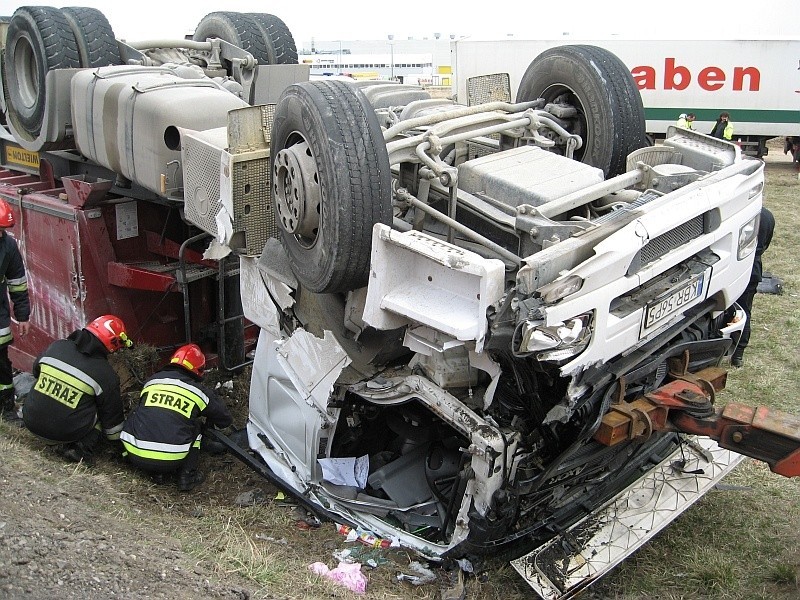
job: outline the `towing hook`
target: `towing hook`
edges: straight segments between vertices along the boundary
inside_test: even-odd
[[[738,403],[730,403],[716,410],[712,403],[714,392],[723,390],[727,373],[722,369],[711,367],[694,374],[688,373],[630,402],[614,403],[603,417],[594,439],[600,443],[609,446],[648,435],[650,431],[672,431],[708,437],[716,441],[722,447],[767,463],[772,471],[786,477],[800,477],[800,418],[766,407],[753,407]]]

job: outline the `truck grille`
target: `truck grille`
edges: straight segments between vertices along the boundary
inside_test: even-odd
[[[705,230],[705,219],[703,214],[698,216],[680,226],[650,240],[634,257],[628,269],[627,275],[633,275],[646,266],[652,263],[673,250],[704,234]]]
[[[468,78],[466,83],[467,97],[467,104],[471,106],[491,102],[511,102],[511,90],[509,73],[497,73],[496,74],[484,75]],[[483,145],[467,142],[467,153],[468,159],[479,158],[491,154],[496,151]],[[493,140],[500,140],[500,134],[493,134],[488,137]]]

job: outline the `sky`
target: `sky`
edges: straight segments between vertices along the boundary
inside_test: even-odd
[[[614,35],[639,39],[650,37],[664,39],[751,39],[777,37],[800,39],[800,0],[669,0],[665,2],[634,0],[573,0],[564,3],[521,1],[490,3],[491,9],[466,9],[468,2],[417,0],[379,0],[266,2],[262,0],[194,0],[190,2],[141,0],[130,2],[115,0],[78,0],[69,4],[99,8],[110,22],[117,38],[134,42],[159,38],[180,38],[193,31],[204,15],[217,10],[244,12],[270,12],[285,21],[299,48],[311,41],[360,40],[380,40],[392,35],[397,39],[433,37],[436,32],[443,36],[504,37],[508,36],[551,39],[565,34],[590,39]],[[21,5],[54,5],[50,2],[12,2],[0,0],[0,15],[9,16]],[[558,5],[566,7],[562,16],[555,9]]]

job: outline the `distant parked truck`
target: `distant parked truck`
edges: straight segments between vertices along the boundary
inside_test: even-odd
[[[729,111],[734,128],[734,141],[739,143],[747,153],[761,157],[767,153],[766,141],[772,137],[800,135],[800,73],[797,68],[800,57],[800,40],[604,40],[580,41],[568,39],[554,40],[480,40],[468,38],[452,42],[453,90],[462,103],[468,99],[467,85],[470,78],[491,73],[508,73],[511,98],[515,97],[531,58],[552,47],[567,44],[589,44],[606,48],[618,56],[630,70],[641,94],[645,110],[646,130],[653,138],[663,138],[669,125],[674,125],[681,113],[694,112],[697,117],[693,129],[708,134],[721,111]],[[563,93],[564,89],[553,88],[544,94],[550,100]]]

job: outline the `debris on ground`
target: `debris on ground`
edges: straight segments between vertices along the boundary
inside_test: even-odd
[[[451,576],[447,578],[447,582],[443,587],[441,591],[441,600],[464,600],[466,594],[466,590],[464,580],[464,573],[461,569],[457,569],[448,573]]]
[[[310,570],[317,574],[328,578],[346,587],[357,594],[364,594],[366,591],[367,580],[361,571],[361,563],[356,563],[340,562],[338,566],[331,570],[324,563],[316,562],[308,566]]]
[[[384,556],[383,549],[366,547],[367,546],[358,546],[354,547],[335,551],[333,555],[337,560],[345,562],[358,562],[365,566],[373,569],[389,563],[389,559]]]
[[[266,501],[266,494],[262,489],[256,488],[241,493],[234,499],[234,505],[238,507],[246,507],[264,504]]]
[[[321,525],[321,520],[312,513],[300,506],[294,506],[294,517],[296,520],[296,524],[299,529],[318,529]]]
[[[420,586],[432,583],[436,581],[436,574],[431,570],[418,561],[413,561],[408,566],[408,568],[413,574],[399,573],[396,577],[399,582],[406,581],[415,586]]]
[[[375,548],[394,548],[399,547],[399,543],[395,540],[380,538],[369,532],[358,530],[346,525],[340,524],[335,524],[339,533],[346,536],[346,541],[349,542],[357,541],[365,545]]]

